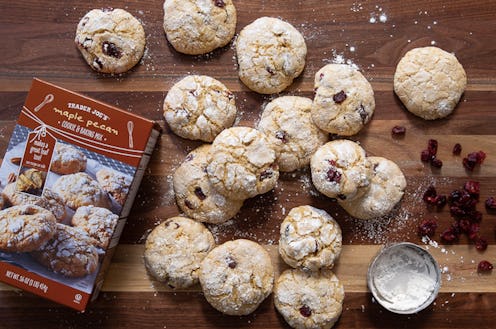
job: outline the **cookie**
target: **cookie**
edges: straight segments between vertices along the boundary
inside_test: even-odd
[[[38,250],[30,254],[40,263],[48,268],[55,273],[74,278],[86,276],[95,272],[98,265],[98,255],[94,240],[87,235],[83,230],[63,224],[57,223],[55,233],[52,239],[50,240]]]
[[[263,94],[269,94],[278,93],[282,91],[292,84],[293,80],[301,74],[304,68],[307,51],[306,43],[301,33],[290,24],[277,18],[267,17],[261,17],[243,28],[239,34],[236,41],[236,52],[239,69],[239,77],[244,84],[253,91]]]
[[[163,107],[164,113],[164,117],[172,131],[176,134],[184,138],[194,140],[201,140],[207,142],[212,142],[217,135],[223,130],[233,125],[237,111],[235,103],[234,96],[225,85],[213,78],[203,75],[190,75],[177,82],[170,90],[165,98]]]
[[[307,270],[316,271],[322,268],[329,269],[333,267],[335,262],[341,253],[342,243],[342,236],[339,224],[325,211],[306,205],[293,208],[288,214],[282,223],[280,229],[279,252],[283,260],[290,266]]]
[[[100,186],[108,193],[112,196],[114,200],[122,206],[125,202],[128,194],[130,186],[132,182],[132,177],[124,174],[120,172],[106,168],[104,168],[97,171],[96,178]]]
[[[310,165],[312,181],[317,190],[323,194],[331,198],[336,198],[344,200],[351,200],[364,194],[369,185],[372,172],[372,167],[370,162],[366,156],[365,150],[355,142],[343,139],[339,139],[327,143],[320,147],[312,156]]]
[[[381,217],[389,214],[402,198],[407,184],[405,177],[401,170],[393,161],[380,157],[369,157],[373,169],[368,190],[359,198],[352,200],[338,200],[339,204],[352,216],[361,219],[371,219]]]
[[[265,135],[256,129],[247,127],[234,127],[222,131],[215,139],[210,150],[209,155],[207,169],[207,173],[210,180],[215,189],[225,196],[238,200],[243,200],[269,191],[275,187],[279,176],[279,172],[276,160],[276,153]]]
[[[294,328],[305,329],[327,329],[332,328],[339,318],[342,312],[342,307],[345,293],[343,285],[335,275],[330,270],[315,272],[311,272],[294,269],[290,269],[283,272],[276,281],[274,289],[274,303],[276,308],[290,326]]]
[[[77,209],[71,220],[72,226],[80,228],[96,241],[96,246],[104,250],[106,250],[109,244],[118,221],[119,217],[106,208],[90,206],[82,206]]]
[[[462,66],[454,55],[436,47],[424,47],[413,49],[407,52],[397,65],[394,77],[394,90],[396,94],[405,106],[408,111],[426,120],[433,120],[446,117],[452,113],[459,101],[466,87],[467,81],[466,73]]]
[[[52,186],[52,190],[59,195],[60,195],[63,201],[69,208],[76,209],[79,207],[91,205],[99,207],[110,208],[111,204],[108,194],[99,186],[98,182],[86,173],[74,173],[76,174],[64,175],[59,177]]]
[[[201,262],[210,251],[214,248],[215,244],[213,236],[207,228],[202,224],[191,219],[183,217],[172,217],[155,227],[148,236],[145,245],[144,259],[145,265],[149,273],[157,280],[165,283],[172,288],[186,288],[198,283],[199,270]]]
[[[328,141],[328,135],[314,124],[311,117],[312,100],[308,98],[293,96],[283,96],[273,100],[265,106],[258,124],[257,129],[266,134],[271,144],[273,145],[277,155],[277,161],[280,171],[289,172],[306,167],[310,162],[310,158],[317,149],[319,147]]]
[[[14,182],[6,185],[2,192],[2,194],[8,202],[12,205],[27,205],[29,204],[39,206],[45,209],[50,211],[56,218],[57,222],[61,222],[65,219],[66,215],[66,210],[65,205],[61,197],[56,193],[49,189],[45,188],[41,197],[39,197],[16,190],[16,183]]]
[[[316,73],[314,82],[315,92],[312,109],[312,118],[315,124],[323,130],[329,133],[345,136],[349,136],[357,134],[370,120],[374,112],[375,106],[374,92],[370,84],[364,76],[355,68],[350,65],[342,64],[328,64],[322,68]]]
[[[68,144],[57,143],[52,157],[50,168],[52,172],[62,175],[75,173],[85,171],[87,163],[87,159],[84,153],[77,149],[73,146]]]
[[[126,11],[122,9],[116,9],[108,8],[106,9],[94,9],[90,11],[80,20],[76,31],[75,42],[82,55],[92,69],[98,72],[116,74],[125,72],[129,70],[137,64],[143,56],[145,48],[145,33],[142,25],[136,18]]]
[[[175,171],[173,175],[173,186],[178,206],[187,216],[197,221],[215,224],[219,224],[227,221],[237,214],[243,204],[243,200],[234,200],[219,193],[211,184],[206,171],[208,155],[211,145],[205,144],[189,153],[181,164]]]
[[[163,25],[166,36],[168,40],[175,50],[184,54],[195,55],[204,54],[212,51],[217,48],[227,45],[233,37],[235,33],[237,18],[236,8],[231,0],[205,0],[201,1],[185,0],[166,0],[163,5],[164,13],[164,20]]]
[[[212,250],[201,263],[199,278],[203,293],[208,302],[217,310],[228,315],[246,315],[252,313],[272,291],[274,278],[274,269],[269,255],[261,245],[249,240],[240,239],[226,242]]]
[[[53,237],[55,233],[56,219],[52,213],[38,206],[32,205],[22,205],[20,206],[13,206],[0,211],[0,250],[8,252],[28,252],[39,249]]]

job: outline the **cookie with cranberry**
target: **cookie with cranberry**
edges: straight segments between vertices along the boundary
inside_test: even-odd
[[[290,326],[294,328],[311,329],[319,328],[328,329],[332,328],[339,318],[342,312],[345,293],[343,285],[339,280],[334,273],[329,270],[313,272],[294,269],[283,271],[276,281],[274,289],[274,303],[276,308]]]
[[[261,131],[265,133],[271,143],[274,147],[277,154],[277,162],[279,166],[279,170],[285,172],[291,172],[304,167],[310,163],[310,158],[317,149],[319,147],[328,141],[328,134],[317,127],[312,120],[311,116],[312,100],[308,98],[295,96],[283,96],[275,99],[268,103],[263,110],[262,115],[257,127]]]
[[[243,200],[235,200],[221,194],[215,189],[210,181],[206,172],[206,168],[208,161],[208,156],[211,146],[210,144],[205,144],[189,153],[181,164],[175,171],[173,175],[173,186],[178,206],[187,216],[198,221],[215,224],[219,224],[227,221],[237,214],[243,204]]]
[[[375,102],[373,89],[365,77],[353,66],[344,64],[328,64],[322,68],[316,73],[314,82],[315,94],[312,110],[312,119],[319,128],[329,133],[345,136],[349,136],[357,134],[371,119],[375,109]]]
[[[453,112],[461,97],[467,85],[467,77],[464,69],[454,54],[445,51],[436,47],[423,47],[419,48],[415,48],[407,52],[397,65],[394,77],[394,90],[396,94],[408,110],[415,115],[427,120],[433,120],[446,117]]]
[[[236,41],[236,52],[239,69],[238,73],[241,80],[247,87],[256,92],[264,94],[269,94],[278,93],[282,91],[292,84],[294,79],[298,77],[302,72],[305,65],[307,50],[306,44],[304,38],[299,31],[290,24],[280,19],[271,17],[262,17],[257,19],[242,29]]]
[[[187,0],[166,0],[163,5],[164,13],[164,17],[163,26],[167,39],[176,51],[186,54],[193,55],[198,55],[208,53],[220,47],[227,45],[234,36],[236,27],[237,17],[236,8],[231,0],[205,0],[201,1]]]
[[[90,11],[80,20],[76,31],[75,42],[83,57],[92,69],[99,72],[116,74],[126,72],[136,65],[141,59],[144,53],[145,47],[145,33],[142,25],[135,17],[125,10],[108,8],[109,9],[94,9]]]

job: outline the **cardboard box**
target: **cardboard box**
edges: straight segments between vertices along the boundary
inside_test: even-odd
[[[106,104],[64,89],[40,80],[34,79],[11,138],[0,169],[0,188],[4,204],[0,214],[0,281],[44,297],[80,311],[84,310],[90,300],[95,298],[103,282],[104,273],[117,244],[160,131],[156,123]],[[25,204],[35,204],[52,212],[41,219],[44,228],[40,230],[35,206],[26,212]],[[73,222],[73,215],[82,211],[78,224]],[[13,209],[23,209],[20,215],[12,215]],[[63,234],[73,237],[76,241],[64,240]],[[59,205],[56,212],[50,205]],[[52,214],[56,217],[57,225],[53,221]],[[37,234],[27,234],[34,230]]]

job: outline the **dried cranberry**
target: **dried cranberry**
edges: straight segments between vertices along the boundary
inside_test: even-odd
[[[201,187],[196,187],[194,191],[195,195],[201,200],[205,200],[207,197],[202,190]]]
[[[486,208],[491,209],[496,209],[496,199],[494,197],[490,197],[486,199],[485,204]]]
[[[477,268],[478,272],[487,272],[492,271],[493,267],[493,265],[489,262],[485,260],[481,261],[480,261]]]
[[[445,230],[440,236],[443,241],[449,243],[455,242],[459,238],[459,234],[455,228],[453,227],[450,228]]]
[[[423,201],[429,204],[436,204],[436,200],[437,192],[434,186],[432,185],[427,188],[427,189],[424,193],[423,197]]]
[[[428,150],[431,156],[435,156],[437,154],[438,144],[437,140],[433,139],[429,139],[428,144]]]
[[[216,6],[221,8],[225,7],[226,4],[225,4],[223,0],[214,0],[215,7]]]
[[[233,256],[227,256],[226,259],[227,266],[232,269],[236,268],[237,264],[237,262],[231,257]]]
[[[305,317],[310,317],[312,313],[312,312],[309,306],[305,305],[301,306],[299,310],[301,315]]]
[[[362,120],[362,123],[365,124],[367,122],[368,114],[365,110],[365,109],[363,105],[360,105],[357,109],[358,112]]]
[[[474,170],[476,165],[481,165],[485,159],[486,158],[486,154],[482,151],[477,151],[479,152],[473,152],[468,154],[463,160],[463,165],[467,170],[472,171]]]
[[[282,130],[279,130],[275,132],[275,137],[280,140],[284,143],[287,143],[288,141],[288,137],[286,132]]]
[[[333,99],[335,103],[340,104],[345,101],[347,97],[346,93],[342,90],[341,91],[333,95]]]
[[[424,236],[433,237],[438,226],[436,221],[432,219],[428,219],[421,222],[418,227],[418,233],[420,236]]]
[[[453,152],[453,155],[460,155],[462,150],[461,144],[457,143],[453,146],[452,154]]]
[[[469,238],[471,241],[475,241],[479,236],[480,226],[480,224],[476,223],[470,223],[470,225],[467,231],[465,232],[467,233]]]
[[[274,175],[274,171],[273,170],[269,168],[269,169],[264,170],[260,175],[260,176],[259,180],[262,181],[268,178],[270,178]]]
[[[185,203],[186,207],[188,207],[190,209],[194,209],[194,207],[192,203],[188,200],[186,198]]]
[[[327,180],[331,182],[333,182],[340,183],[341,179],[341,173],[340,173],[336,170],[337,169],[331,168],[327,171]]]
[[[447,197],[444,195],[437,195],[435,198],[435,205],[439,208],[441,208],[445,206],[447,202]]]
[[[435,157],[434,157],[430,160],[430,164],[434,167],[437,168],[441,168],[443,166],[443,162],[439,159]]]
[[[471,196],[473,198],[477,200],[479,199],[480,191],[480,183],[476,181],[467,181],[464,185],[464,190],[468,192]]]
[[[267,72],[271,75],[275,75],[275,74],[274,70],[270,67],[266,66],[268,67],[265,68]]]
[[[119,48],[113,43],[106,41],[102,43],[102,52],[107,55],[116,58],[121,58],[122,56],[122,54]]]
[[[98,70],[99,69],[103,69],[103,64],[100,59],[100,57],[99,59],[98,57],[94,59],[93,63],[93,67]]]
[[[487,240],[481,237],[479,237],[474,240],[475,245],[476,249],[479,251],[485,251],[487,248],[488,244]]]
[[[430,161],[433,157],[427,149],[423,150],[422,149],[421,156],[421,161],[424,162],[430,162]]]
[[[406,128],[402,126],[394,126],[391,131],[393,135],[398,136],[400,136],[405,135],[406,131]]]

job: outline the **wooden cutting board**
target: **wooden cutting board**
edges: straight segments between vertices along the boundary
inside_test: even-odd
[[[313,75],[325,64],[341,60],[356,64],[371,83],[375,92],[376,110],[372,120],[353,140],[359,141],[369,155],[386,157],[396,162],[406,175],[408,186],[400,207],[389,216],[377,221],[359,221],[348,216],[337,203],[321,195],[313,188],[308,170],[282,175],[276,188],[269,193],[246,201],[241,211],[232,221],[220,226],[209,226],[218,243],[237,238],[247,238],[259,242],[269,251],[278,273],[287,268],[278,255],[279,225],[292,207],[307,204],[326,210],[338,221],[343,231],[343,252],[335,269],[346,290],[343,313],[335,328],[493,328],[496,317],[496,274],[481,275],[475,270],[479,261],[485,259],[496,265],[496,212],[486,211],[483,202],[488,196],[496,196],[496,44],[496,2],[492,1],[343,1],[296,1],[234,0],[238,13],[237,32],[260,16],[279,17],[293,24],[305,37],[308,49],[307,64],[302,76],[281,95],[313,96]],[[0,150],[3,154],[33,77],[38,77],[158,121],[165,130],[154,152],[99,298],[82,314],[4,285],[0,285],[0,328],[131,328],[142,327],[167,328],[289,328],[274,308],[271,295],[252,315],[241,317],[224,316],[208,305],[197,286],[185,291],[173,291],[149,277],[143,265],[142,257],[146,236],[160,221],[179,214],[172,190],[172,174],[188,152],[201,144],[174,136],[162,120],[162,99],[173,84],[187,74],[207,74],[223,82],[234,92],[238,109],[237,125],[255,126],[264,105],[276,96],[263,96],[250,91],[238,80],[234,46],[230,45],[205,56],[187,56],[177,53],[166,41],[162,28],[162,1],[111,1],[90,3],[74,1],[44,1],[1,2],[0,30],[2,55],[0,62]],[[434,255],[442,269],[442,288],[434,304],[418,314],[404,317],[387,312],[374,301],[366,285],[366,271],[371,259],[385,243],[408,241],[422,245]],[[435,45],[455,54],[468,74],[468,86],[456,111],[446,119],[428,122],[409,114],[394,95],[392,81],[397,62],[411,48]],[[93,7],[123,7],[142,21],[147,35],[147,51],[140,65],[127,74],[115,77],[96,74],[85,63],[73,43],[75,29],[80,18]],[[453,221],[446,206],[440,211],[430,209],[421,201],[422,195],[428,186],[435,185],[439,192],[446,194],[462,186],[468,179],[481,182],[481,200],[477,207],[483,214],[481,233],[489,242],[488,250],[479,253],[464,236],[455,245],[444,245],[437,235]],[[438,157],[445,163],[439,171],[419,161],[420,153],[431,137],[439,141]],[[423,243],[416,231],[419,222],[425,218],[435,218],[440,226],[432,244]],[[464,170],[461,161],[468,152],[484,150],[488,157],[480,168],[471,173]],[[391,130],[394,125],[406,126],[407,132],[403,138],[392,137]],[[452,156],[451,149],[456,142],[463,146],[462,156]]]

